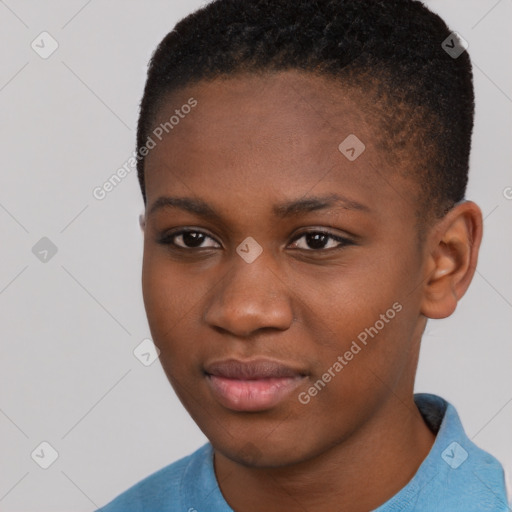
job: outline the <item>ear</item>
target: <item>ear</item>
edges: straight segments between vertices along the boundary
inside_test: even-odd
[[[139,224],[142,231],[144,232],[145,226],[145,214],[143,213],[139,215]]]
[[[429,318],[437,319],[449,317],[455,310],[458,302],[465,293],[473,277],[477,264],[478,254],[483,232],[483,222],[481,210],[476,204],[470,201],[459,203],[442,218],[432,229],[427,240],[428,253],[426,266],[427,276],[421,308],[422,314]]]

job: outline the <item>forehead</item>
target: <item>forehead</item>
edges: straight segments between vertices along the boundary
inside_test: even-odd
[[[245,145],[248,139],[252,143],[276,140],[284,141],[287,137],[309,142],[308,146],[323,139],[330,132],[335,140],[352,128],[357,129],[362,137],[368,138],[370,112],[364,112],[359,103],[362,95],[352,90],[344,90],[335,80],[294,70],[257,74],[243,74],[220,77],[212,80],[200,82],[168,95],[158,113],[155,125],[166,122],[190,97],[194,97],[199,103],[187,120],[171,130],[174,138],[184,137],[190,145],[195,139],[200,147],[215,141],[216,147],[239,143]],[[225,134],[231,135],[226,140]]]
[[[188,193],[216,194],[247,195],[259,199],[262,204],[273,195],[290,199],[310,193],[338,192],[361,202],[383,203],[400,202],[408,192],[397,193],[397,187],[409,187],[390,166],[378,140],[382,136],[373,115],[365,107],[364,92],[345,88],[333,79],[295,71],[261,74],[240,75],[200,82],[170,94],[159,111],[154,124],[155,128],[168,124],[161,137],[146,158],[146,192],[149,202],[165,192],[174,193],[179,189]],[[192,99],[198,103],[193,109],[180,109]],[[167,122],[174,116],[172,129]]]

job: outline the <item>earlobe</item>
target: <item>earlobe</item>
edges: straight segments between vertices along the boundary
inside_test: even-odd
[[[140,214],[139,217],[139,224],[142,231],[144,231],[145,225],[145,216],[144,214]]]
[[[426,275],[422,305],[422,314],[429,318],[445,318],[451,315],[456,308],[458,302],[465,293],[473,277],[477,265],[478,253],[482,237],[483,225],[481,210],[476,204],[470,201],[465,201],[458,204],[444,216],[432,230],[428,243],[429,254],[426,269]]]

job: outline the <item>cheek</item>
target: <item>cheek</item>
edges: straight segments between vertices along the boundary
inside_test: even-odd
[[[201,308],[205,297],[216,284],[215,275],[197,272],[169,260],[165,252],[158,249],[149,248],[145,249],[142,273],[142,290],[146,314],[153,341],[160,350],[160,360],[168,376],[190,375],[191,369],[199,366],[200,349],[205,338],[204,325],[202,321],[204,312]]]
[[[409,347],[417,319],[418,299],[411,293],[414,262],[397,256],[393,262],[389,259],[373,260],[357,268],[353,267],[342,269],[336,274],[321,276],[317,273],[303,289],[315,290],[304,302],[308,306],[303,309],[304,324],[310,331],[310,338],[314,340],[317,356],[316,373],[322,374],[334,365],[340,355],[343,359],[343,373],[354,377],[344,384],[352,386],[364,385],[364,380],[373,380],[379,375],[391,382],[407,363]]]
[[[165,348],[165,340],[171,336],[176,337],[175,333],[181,329],[190,319],[194,304],[198,303],[201,293],[200,288],[191,285],[177,266],[169,263],[166,258],[161,255],[156,251],[145,250],[142,272],[142,289],[145,308],[148,321],[154,341],[158,346],[162,345],[160,349]]]
[[[300,302],[305,305],[304,314],[309,316],[308,322],[317,323],[335,336],[345,338],[356,336],[359,332],[372,325],[403,295],[400,271],[383,267],[370,258],[368,262],[363,261],[353,262],[349,265],[331,269],[327,272],[316,271],[302,276],[301,281],[302,298]]]
[[[170,327],[177,317],[178,312],[176,308],[178,304],[177,297],[175,290],[179,288],[179,284],[166,266],[159,263],[157,259],[145,253],[142,274],[142,288],[145,308],[151,330],[157,332]]]

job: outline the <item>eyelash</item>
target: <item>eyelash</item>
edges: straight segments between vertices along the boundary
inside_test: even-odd
[[[189,251],[213,248],[211,247],[184,247],[176,244],[173,240],[177,237],[189,233],[194,233],[203,235],[219,244],[215,239],[203,231],[196,229],[181,229],[181,230],[163,235],[162,237],[157,240],[158,244],[172,246],[172,248],[178,250]],[[296,241],[308,235],[312,235],[317,234],[324,235],[329,239],[339,242],[338,246],[333,248],[307,249],[295,249],[308,252],[322,252],[340,249],[350,245],[354,245],[354,242],[348,238],[340,236],[321,230],[312,230],[310,231],[302,232],[293,239],[291,243],[296,243]]]

